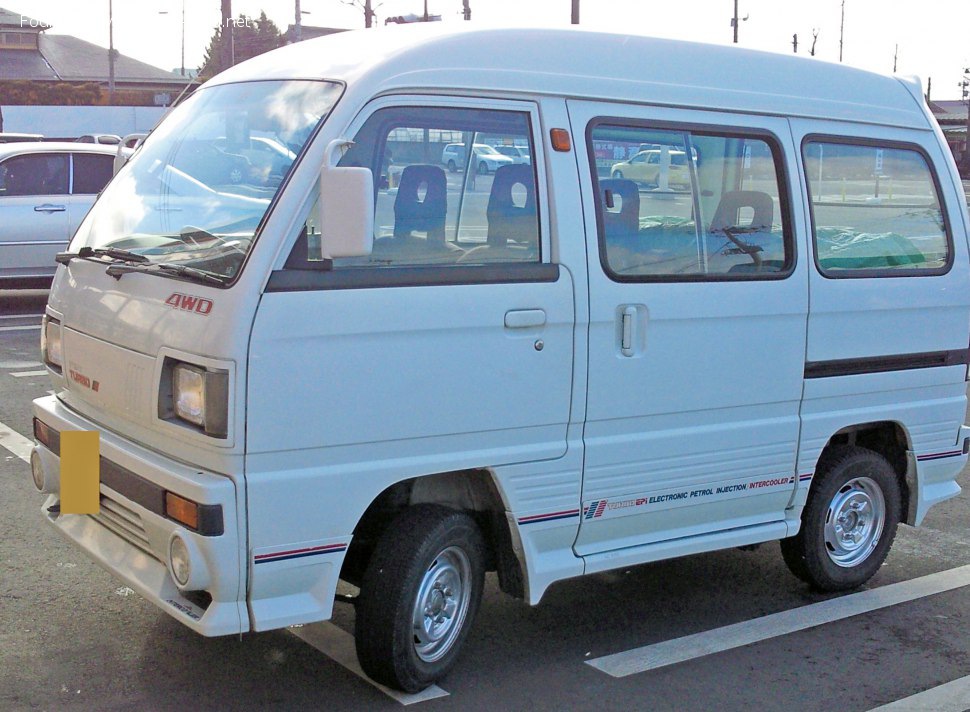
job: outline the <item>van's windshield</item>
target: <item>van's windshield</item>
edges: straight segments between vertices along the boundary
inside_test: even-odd
[[[199,89],[164,120],[106,188],[74,236],[70,248],[73,253],[84,247],[132,252],[155,263],[200,270],[222,280],[232,278],[239,271],[260,222],[294,162],[317,127],[338,100],[343,87],[331,82],[295,80],[291,81],[255,81]]]

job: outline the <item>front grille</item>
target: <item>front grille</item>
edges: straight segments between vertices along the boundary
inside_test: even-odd
[[[100,499],[100,514],[92,515],[93,519],[129,543],[137,547],[153,557],[158,558],[153,552],[140,515],[130,508],[102,492]]]

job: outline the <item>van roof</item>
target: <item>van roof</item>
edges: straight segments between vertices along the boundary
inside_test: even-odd
[[[344,32],[289,45],[241,63],[210,80],[209,85],[258,79],[332,79],[346,82],[353,93],[375,94],[403,90],[439,90],[484,91],[500,89],[504,92],[643,102],[660,105],[819,118],[832,118],[925,129],[930,127],[918,81],[878,74],[815,59],[724,46],[580,29],[470,28],[464,23],[418,23],[411,25]]]

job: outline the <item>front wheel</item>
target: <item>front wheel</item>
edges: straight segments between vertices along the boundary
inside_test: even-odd
[[[478,526],[469,515],[442,506],[425,504],[411,507],[396,518],[381,538],[371,558],[363,578],[356,611],[355,632],[357,655],[362,668],[373,679],[383,684],[409,692],[420,691],[443,677],[453,666],[479,606],[484,578],[484,543]]]
[[[483,161],[478,164],[478,173],[481,175],[486,175],[490,172],[486,162]]]
[[[895,472],[887,460],[878,454],[865,448],[845,446],[833,450],[822,458],[817,469],[818,475],[802,515],[802,526],[798,535],[781,541],[782,554],[787,565],[795,575],[821,591],[841,591],[859,587],[874,575],[885,559],[894,538],[900,517],[901,501],[900,486]]]

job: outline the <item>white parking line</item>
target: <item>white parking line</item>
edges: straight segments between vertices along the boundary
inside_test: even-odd
[[[0,331],[10,331],[33,330],[40,330],[41,326],[39,325],[23,326],[14,326],[0,327]]]
[[[38,370],[19,372],[13,372],[8,375],[18,378],[22,378],[47,375],[46,369],[42,370]]]
[[[450,695],[435,684],[417,694],[406,693],[388,688],[370,679],[360,667],[356,654],[353,636],[329,622],[322,622],[288,629],[292,634],[309,644],[404,706]]]
[[[869,712],[966,712],[970,707],[970,675],[897,701],[875,708]]]
[[[590,665],[614,677],[622,677],[725,651],[876,610],[962,587],[970,584],[970,564],[915,579],[825,601],[688,636],[586,661]]]
[[[30,453],[34,444],[31,440],[23,436],[2,423],[0,423],[0,445],[24,461],[29,463],[30,459]]]

